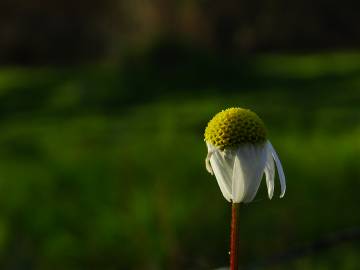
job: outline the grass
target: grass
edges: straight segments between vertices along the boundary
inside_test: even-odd
[[[223,199],[215,180],[204,169],[205,148],[203,132],[208,120],[218,111],[229,106],[249,107],[260,115],[268,127],[271,141],[281,157],[287,178],[288,190],[284,199],[267,200],[264,184],[254,203],[244,206],[240,214],[242,250],[241,264],[252,267],[273,257],[350,228],[360,228],[360,217],[357,213],[359,184],[360,132],[360,78],[359,53],[347,54],[299,55],[263,55],[232,62],[216,62],[209,65],[201,59],[189,67],[186,61],[168,69],[149,63],[143,67],[136,63],[125,68],[21,69],[4,69],[0,71],[0,210],[0,265],[3,269],[210,269],[226,265],[229,240],[230,205]],[[266,269],[356,269],[360,264],[356,256],[360,247],[355,239],[318,252],[313,252],[304,257],[271,265]]]

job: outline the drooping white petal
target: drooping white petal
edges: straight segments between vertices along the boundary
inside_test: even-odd
[[[267,150],[267,158],[264,171],[265,172],[267,188],[268,190],[268,195],[270,199],[273,197],[274,187],[275,169],[274,161],[272,155],[272,151],[269,145],[269,143],[268,141],[266,146]]]
[[[267,156],[266,145],[257,145],[248,144],[240,146],[237,150],[234,164],[232,183],[232,194],[234,202],[249,202],[253,200],[256,194],[260,184],[264,171]]]
[[[245,181],[244,179],[247,177],[246,172],[242,169],[242,164],[240,159],[237,154],[234,161],[233,173],[232,178],[232,194],[233,202],[234,202],[238,203],[242,201],[245,195],[246,190]]]
[[[279,158],[274,148],[270,142],[268,142],[272,155],[275,161],[279,177],[280,181],[281,191],[280,197],[281,199],[284,195],[286,190],[286,182],[284,172]]]
[[[215,149],[211,144],[207,143],[206,142],[208,150],[208,151],[205,161],[206,170],[211,174],[214,175],[214,173],[211,166],[210,161],[210,159],[215,150]]]
[[[214,173],[221,191],[226,200],[230,202],[232,198],[231,193],[231,185],[232,171],[234,160],[235,155],[232,155],[218,149],[215,149],[212,154],[210,158],[210,162],[212,170]]]

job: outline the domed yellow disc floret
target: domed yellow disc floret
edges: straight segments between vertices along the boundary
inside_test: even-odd
[[[265,126],[261,119],[253,112],[247,109],[239,108],[230,108],[220,112],[213,117],[208,124],[205,131],[205,141],[221,149],[235,147],[239,145],[247,143],[256,144],[262,143],[266,141],[266,131]]]

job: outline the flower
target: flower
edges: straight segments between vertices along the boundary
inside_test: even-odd
[[[260,185],[261,180],[265,172],[269,199],[272,198],[274,190],[275,166],[276,165],[280,180],[281,191],[280,198],[284,196],[286,188],[285,177],[281,163],[275,149],[267,138],[265,126],[261,119],[253,112],[247,109],[239,108],[230,108],[220,112],[213,117],[208,124],[205,131],[205,141],[208,149],[208,153],[206,159],[206,167],[207,171],[215,176],[224,197],[230,202],[238,203],[242,202],[246,203],[251,202],[254,198]]]

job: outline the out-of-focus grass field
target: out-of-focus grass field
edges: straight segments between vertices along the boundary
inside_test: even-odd
[[[279,189],[271,202],[267,198],[264,182],[254,203],[243,206],[241,210],[241,262],[248,267],[266,264],[276,257],[350,230],[360,228],[360,168],[360,53],[310,55],[261,55],[226,63],[203,59],[183,59],[171,68],[150,59],[143,65],[135,60],[122,68],[26,69],[9,68],[0,70],[0,269],[7,269],[213,269],[228,264],[230,206],[222,196],[215,179],[203,168],[206,151],[202,133],[209,119],[221,109],[232,106],[251,108],[261,116],[268,128],[270,139],[280,155],[287,179],[288,192],[282,201],[278,198]],[[360,267],[360,245],[358,237],[316,250],[292,260],[282,260],[277,264],[268,264],[268,269],[333,269],[354,270]]]

